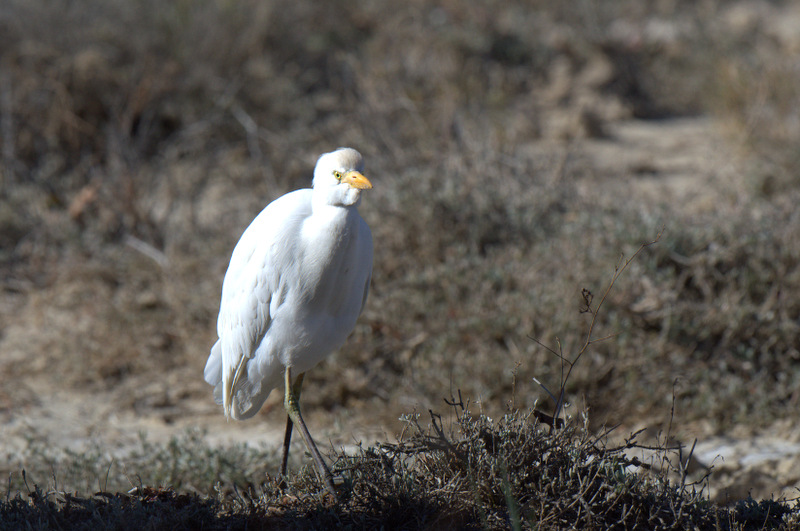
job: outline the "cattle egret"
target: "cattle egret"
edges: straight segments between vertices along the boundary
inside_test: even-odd
[[[223,283],[217,330],[219,338],[212,348],[204,372],[205,381],[214,386],[214,398],[223,406],[226,417],[240,420],[252,417],[261,407],[273,388],[283,383],[285,390],[284,404],[288,415],[280,476],[285,477],[289,446],[293,424],[297,424],[327,489],[335,496],[332,476],[308,431],[300,412],[299,401],[304,374],[345,342],[364,306],[372,273],[373,249],[371,231],[357,211],[362,191],[373,187],[363,174],[362,156],[354,149],[340,148],[320,157],[315,167],[312,188],[291,192],[270,203],[245,230],[234,250]]]

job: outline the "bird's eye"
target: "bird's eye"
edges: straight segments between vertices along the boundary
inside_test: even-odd
[[[341,181],[341,180],[343,176],[341,172],[334,170],[333,173],[334,177],[338,180]]]

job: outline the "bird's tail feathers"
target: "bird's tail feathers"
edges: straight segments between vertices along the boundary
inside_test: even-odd
[[[218,340],[212,347],[204,371],[204,378],[207,383],[213,386],[218,386],[222,379],[222,369],[221,346],[221,342]]]
[[[223,366],[221,341],[217,341],[212,348],[204,372],[204,378],[209,384],[214,386],[214,398],[217,404],[222,405],[226,418],[230,419],[241,420],[251,417],[257,413],[273,388],[280,384],[282,372],[281,367],[277,366],[267,368],[269,374],[248,374],[253,370],[266,369],[249,363],[247,358],[242,358],[237,366],[226,370]]]

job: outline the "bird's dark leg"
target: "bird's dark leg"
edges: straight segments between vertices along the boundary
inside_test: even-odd
[[[280,487],[285,489],[286,485],[285,480],[287,476],[288,458],[293,428],[293,422],[291,416],[287,414],[287,419],[286,424],[280,473],[281,480]],[[300,397],[304,373],[301,373],[291,387],[294,396],[298,404]]]
[[[290,445],[293,426],[293,423],[290,416],[287,415],[287,419],[283,446],[283,450],[280,473],[281,477],[285,477],[287,470],[289,449]]]
[[[282,486],[285,486],[285,479],[287,471],[288,462],[288,458],[293,427],[293,422],[291,416],[287,414],[287,418],[284,441],[280,475],[282,479]],[[299,402],[304,373],[301,373],[291,387],[292,393],[299,405]]]
[[[291,381],[291,368],[287,367],[285,373],[285,406],[288,415],[286,432],[284,444],[284,455],[282,465],[282,472],[285,472],[285,466],[288,459],[288,444],[290,440],[292,425],[297,424],[299,430],[316,464],[318,472],[328,491],[336,498],[336,494],[333,482],[333,477],[316,446],[302,418],[299,407],[299,399],[304,373],[300,374],[293,385]]]

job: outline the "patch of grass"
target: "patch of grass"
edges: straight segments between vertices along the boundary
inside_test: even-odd
[[[800,156],[796,147],[800,141],[800,114],[795,103],[800,97],[800,77],[792,50],[795,45],[792,33],[770,28],[770,18],[750,13],[750,20],[739,31],[726,36],[716,45],[723,48],[722,58],[715,66],[715,83],[709,92],[713,97],[708,106],[728,125],[731,136],[744,147],[744,154],[748,164],[751,193],[762,196],[773,197],[798,189],[800,170]],[[771,15],[777,18],[791,16],[789,4],[778,4]]]
[[[648,330],[651,336],[658,339],[657,347],[666,354],[671,352],[676,374],[693,374],[692,385],[681,393],[682,410],[698,403],[699,394],[706,388],[715,390],[713,400],[699,406],[723,425],[749,424],[755,416],[779,416],[794,399],[794,390],[800,378],[800,352],[797,344],[800,304],[790,294],[800,287],[796,266],[798,255],[794,235],[800,224],[794,208],[787,206],[760,213],[744,211],[738,220],[725,226],[708,224],[705,229],[666,231],[664,242],[645,257],[641,265],[648,270],[648,282],[639,285],[638,301],[629,308],[638,330]],[[753,389],[752,400],[741,401],[741,388]],[[636,291],[622,295],[630,301]]]
[[[173,438],[164,444],[152,443],[142,433],[133,448],[121,450],[112,455],[108,449],[95,444],[84,450],[62,449],[40,439],[31,439],[21,456],[9,456],[9,461],[4,469],[9,479],[8,488],[15,490],[29,490],[36,487],[46,492],[125,492],[144,486],[163,487],[206,495],[231,489],[234,484],[246,489],[278,464],[278,457],[274,449],[256,448],[242,443],[221,448],[212,447],[205,443],[203,433],[197,430],[189,430],[182,436]]]

